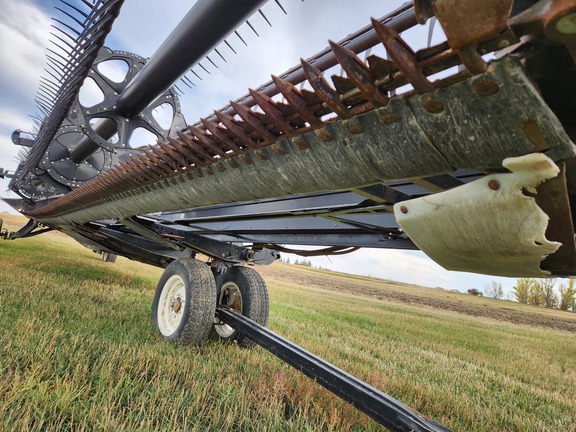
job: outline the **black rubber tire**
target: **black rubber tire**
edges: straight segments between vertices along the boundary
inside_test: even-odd
[[[104,262],[108,262],[112,263],[116,262],[117,256],[117,255],[112,253],[106,252],[102,252],[102,261]]]
[[[234,283],[238,288],[242,297],[242,308],[241,313],[251,319],[264,326],[268,324],[269,310],[269,301],[268,290],[266,285],[260,274],[251,268],[245,267],[231,267],[224,273],[220,274],[216,274],[215,278],[218,294],[218,299],[221,300],[221,288],[228,282]],[[216,330],[215,326],[220,324],[214,324],[209,337],[214,340],[218,340],[229,343],[236,343],[240,346],[246,348],[252,348],[257,344],[241,333],[235,330],[230,336],[226,337],[221,336]]]
[[[181,259],[172,262],[163,273],[159,281],[152,304],[152,323],[162,337],[168,341],[192,345],[200,345],[207,341],[214,323],[215,309],[217,295],[216,284],[210,267],[203,262],[193,259]],[[172,276],[179,276],[184,284],[185,298],[181,319],[178,325],[171,333],[163,334],[159,325],[159,309],[161,296],[166,284]],[[166,318],[160,317],[160,321]]]

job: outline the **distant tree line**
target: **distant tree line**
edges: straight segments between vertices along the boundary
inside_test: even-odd
[[[295,259],[292,263],[289,257],[285,258],[281,257],[280,262],[288,264],[300,265],[308,267],[313,267],[312,262],[308,259],[309,260],[304,259],[298,260],[300,259]]]
[[[555,308],[566,311],[572,311],[576,312],[576,279],[567,279],[567,283],[559,283],[557,290],[555,287],[557,280],[553,278],[544,278],[540,279],[528,278],[518,279],[511,293],[511,297],[515,300],[520,303],[551,308]],[[502,284],[496,281],[492,281],[484,287],[484,291],[474,288],[467,289],[467,293],[476,296],[484,296],[497,299],[504,299],[504,290]],[[314,267],[309,259],[295,259],[292,263],[289,257],[279,260],[284,263],[304,266],[307,267]]]
[[[556,292],[555,288],[556,280],[552,278],[540,279],[523,278],[518,280],[516,286],[512,289],[512,294],[519,303],[542,306],[549,308],[556,308],[567,311],[576,311],[576,281],[568,278],[567,283],[560,283]]]
[[[566,283],[561,283],[555,288],[557,280],[553,278],[544,278],[540,279],[526,278],[518,279],[511,293],[511,297],[515,300],[520,303],[551,308],[555,308],[566,311],[576,311],[576,279],[568,279]],[[476,288],[468,289],[466,293],[477,296],[484,296],[499,299],[504,298],[504,291],[501,283],[494,281],[486,285],[483,292]]]
[[[484,292],[476,288],[471,288],[467,290],[467,293],[476,296],[485,296],[493,298],[499,299],[504,297],[504,292],[502,284],[495,281],[491,281],[490,283],[485,286]]]

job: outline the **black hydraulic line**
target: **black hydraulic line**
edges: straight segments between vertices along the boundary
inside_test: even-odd
[[[219,306],[217,310],[218,317],[224,322],[230,325],[279,358],[317,382],[336,395],[357,408],[391,431],[406,432],[404,431],[450,432],[448,428],[428,418],[391,397],[289,341],[279,336],[268,329],[227,307]]]

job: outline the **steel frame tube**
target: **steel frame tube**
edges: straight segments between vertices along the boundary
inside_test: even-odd
[[[117,101],[117,105],[119,112],[128,117],[137,115],[159,95],[165,91],[179,78],[209,53],[225,38],[262,6],[267,0],[245,0],[241,1],[219,0],[199,0],[190,10],[166,40],[153,55],[151,59],[121,93]]]
[[[79,142],[77,146],[72,149],[69,156],[73,162],[79,164],[83,162],[95,152],[99,149],[99,145],[86,134]],[[114,120],[108,119],[103,119],[96,123],[94,130],[98,135],[107,140],[111,138],[117,131],[117,126]]]
[[[360,410],[391,431],[402,432],[407,431],[430,432],[451,432],[448,428],[430,419],[388,395],[381,392],[375,388],[276,334],[265,327],[231,309],[220,305],[217,309],[217,314],[220,319],[248,337],[268,351],[304,374],[334,394]]]

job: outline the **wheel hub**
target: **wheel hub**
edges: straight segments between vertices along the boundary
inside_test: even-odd
[[[228,281],[223,284],[220,291],[220,295],[217,304],[229,307],[241,313],[243,308],[242,295],[238,285],[232,281]],[[234,328],[224,323],[217,318],[215,318],[215,325],[214,327],[219,336],[223,338],[230,338],[236,331]]]
[[[165,336],[170,336],[177,330],[181,323],[183,318],[183,312],[186,302],[186,295],[184,281],[180,276],[174,275],[166,281],[159,300],[158,313],[158,326],[161,333]]]
[[[172,307],[173,311],[177,314],[181,311],[182,303],[181,299],[178,297],[172,301]]]

